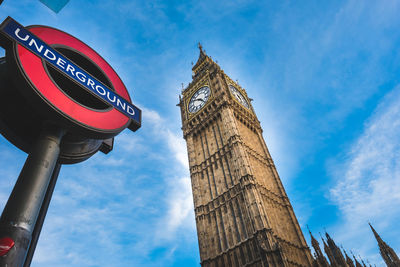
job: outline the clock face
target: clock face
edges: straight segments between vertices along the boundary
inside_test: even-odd
[[[249,105],[245,97],[241,94],[237,88],[232,85],[229,85],[230,90],[232,93],[236,98],[239,102],[240,103],[247,108],[249,108]]]
[[[210,88],[206,86],[202,86],[198,91],[196,91],[190,100],[188,108],[188,111],[191,113],[195,113],[201,109],[206,103],[209,98],[210,94]]]

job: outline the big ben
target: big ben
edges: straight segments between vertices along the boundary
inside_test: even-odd
[[[193,67],[193,80],[182,92],[179,104],[181,111],[183,133],[187,146],[200,254],[201,265],[213,267],[222,266],[312,266],[312,257],[281,181],[262,135],[261,127],[246,91],[229,77],[203,50],[199,44],[200,55]]]

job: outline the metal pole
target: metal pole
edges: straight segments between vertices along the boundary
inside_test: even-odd
[[[61,164],[57,163],[56,165],[49,184],[42,206],[40,210],[38,218],[32,234],[32,238],[31,243],[28,250],[25,262],[24,263],[24,267],[29,267],[31,264],[32,260],[36,247],[41,231],[44,222],[48,209],[52,195],[54,191],[55,187],[59,174],[61,168]]]
[[[33,232],[46,192],[60,153],[60,143],[64,132],[56,127],[50,125],[46,125],[35,144],[33,146],[23,167],[16,183],[0,218],[0,248],[5,245],[2,242],[6,243],[12,249],[7,250],[4,256],[0,257],[0,266],[14,266],[18,267],[23,266],[32,237]]]

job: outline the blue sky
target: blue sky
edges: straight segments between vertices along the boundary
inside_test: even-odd
[[[229,76],[247,90],[263,128],[265,138],[307,240],[306,224],[317,235],[325,228],[337,243],[379,266],[381,262],[376,243],[367,223],[371,222],[382,236],[396,251],[400,252],[399,228],[400,214],[400,84],[400,1],[223,1],[93,1],[71,0],[57,15],[37,0],[5,1],[0,7],[0,20],[10,16],[25,26],[36,24],[52,26],[72,34],[92,47],[110,63],[125,83],[135,104],[143,109],[143,127],[135,133],[125,131],[115,139],[115,149],[109,155],[97,154],[82,164],[63,166],[53,197],[34,258],[32,266],[199,266],[199,257],[185,144],[182,137],[179,110],[176,106],[182,83],[186,86],[191,80],[191,65],[198,57],[197,42],[201,42],[208,55],[214,58]],[[27,156],[0,137],[0,206],[4,205]]]

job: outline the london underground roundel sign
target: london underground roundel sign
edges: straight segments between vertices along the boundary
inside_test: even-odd
[[[31,99],[33,105],[38,109],[49,115],[49,120],[53,119],[67,129],[88,134],[91,137],[101,138],[114,136],[127,127],[134,131],[141,126],[141,110],[131,103],[130,97],[126,88],[117,74],[107,62],[91,48],[76,38],[60,30],[45,26],[32,26],[25,28],[9,17],[0,25],[0,31],[11,44],[12,60],[16,66],[18,79],[18,88],[26,98]]]

